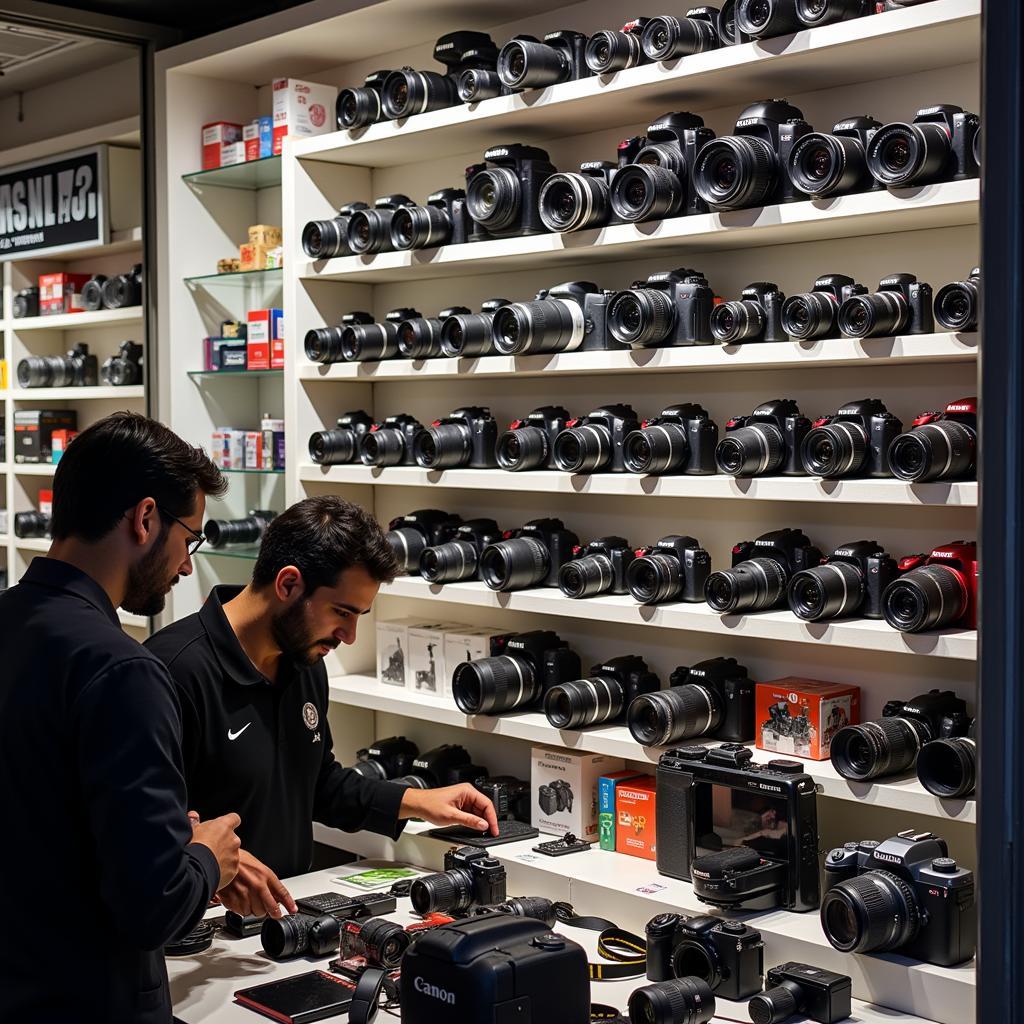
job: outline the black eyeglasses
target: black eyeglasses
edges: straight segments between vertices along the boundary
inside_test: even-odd
[[[192,538],[189,542],[187,548],[188,557],[192,557],[207,540],[206,536],[202,533],[197,532],[190,527],[179,518],[171,514],[161,507],[157,506],[159,512],[164,517],[183,527]]]

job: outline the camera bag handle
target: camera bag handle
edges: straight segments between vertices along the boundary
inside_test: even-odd
[[[556,918],[559,922],[571,926],[599,932],[598,945],[599,956],[610,963],[588,963],[590,980],[619,980],[636,977],[646,972],[646,944],[643,938],[618,927],[612,922],[602,918],[578,916],[570,903],[557,901],[553,906]]]

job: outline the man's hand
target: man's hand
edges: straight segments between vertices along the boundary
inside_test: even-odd
[[[458,785],[428,790],[406,789],[401,802],[399,817],[405,819],[414,817],[423,819],[435,825],[463,825],[481,832],[489,831],[496,837],[499,831],[493,803],[473,786],[466,782]]]
[[[240,850],[238,872],[230,883],[219,891],[220,902],[228,909],[243,916],[249,915],[259,917],[266,916],[282,918],[281,903],[292,914],[297,913],[297,907],[288,890],[271,869],[245,850]]]
[[[231,882],[239,869],[240,841],[234,830],[240,825],[240,817],[234,813],[229,814],[201,823],[196,823],[193,819],[193,836],[192,843],[197,843],[207,846],[216,857],[220,870],[220,879],[218,890]]]

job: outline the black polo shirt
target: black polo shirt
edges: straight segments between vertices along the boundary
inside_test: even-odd
[[[0,858],[5,926],[0,927],[0,1021],[123,1024],[170,1024],[171,1008],[162,946],[197,922],[220,880],[216,859],[206,846],[191,844],[180,753],[181,725],[177,695],[164,664],[123,633],[107,594],[91,577],[65,562],[37,556],[18,585],[0,595],[0,799],[5,826]]]
[[[335,761],[327,712],[329,707],[327,673],[322,661],[272,682],[258,671],[241,646],[222,608],[241,587],[215,586],[201,610],[157,632],[145,645],[166,664],[177,687],[183,717],[183,750],[189,805],[205,819],[235,810],[241,817],[240,835],[243,847],[283,878],[307,872],[312,862],[312,821],[351,832],[367,830],[397,838],[405,824],[397,819],[405,787],[366,779]]]

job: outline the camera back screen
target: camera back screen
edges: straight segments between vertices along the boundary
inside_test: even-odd
[[[786,800],[749,790],[711,784],[700,784],[695,790],[695,856],[717,852],[728,847],[747,846],[772,859],[785,859],[789,857],[788,848],[789,831]]]

